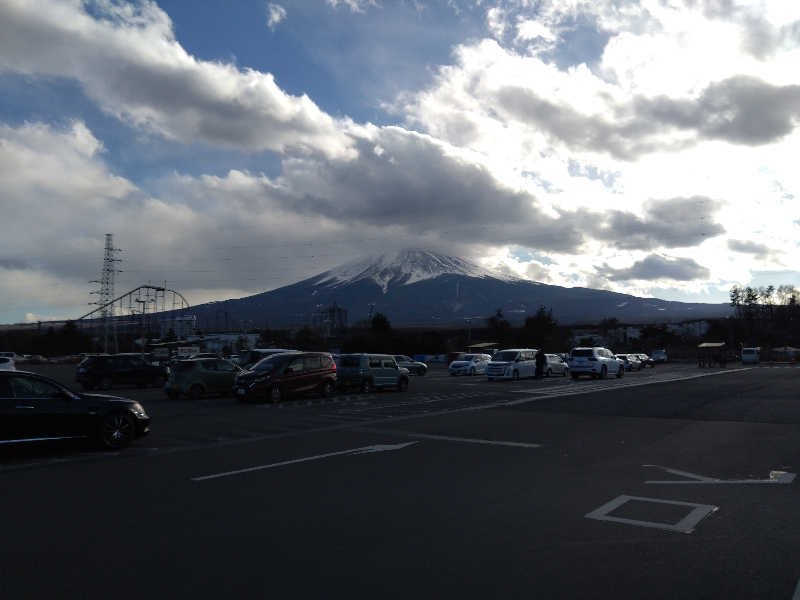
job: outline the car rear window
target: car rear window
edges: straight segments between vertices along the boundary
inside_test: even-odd
[[[593,356],[593,353],[591,349],[576,349],[572,351],[572,356],[575,357],[589,357]]]

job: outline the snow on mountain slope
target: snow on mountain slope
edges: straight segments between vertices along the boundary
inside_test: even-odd
[[[512,274],[492,271],[460,258],[442,255],[427,250],[405,249],[400,251],[353,261],[321,274],[315,283],[334,287],[348,284],[363,280],[372,280],[386,293],[390,285],[407,285],[445,275],[459,275],[480,278],[492,278],[507,282],[521,280]]]

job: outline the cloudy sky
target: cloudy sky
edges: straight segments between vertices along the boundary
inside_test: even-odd
[[[164,280],[194,302],[242,296],[285,285],[350,259],[405,247],[424,247],[511,269],[534,280],[561,285],[594,287],[678,300],[724,302],[731,284],[798,283],[800,152],[800,3],[781,0],[252,0],[226,1],[2,0],[0,14],[0,322],[73,317],[85,312],[92,280],[100,274],[104,233],[113,232],[123,260],[117,291]]]

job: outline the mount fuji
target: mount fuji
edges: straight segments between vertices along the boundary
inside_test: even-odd
[[[284,327],[308,325],[315,310],[335,303],[348,311],[350,324],[366,318],[371,310],[385,314],[394,325],[411,326],[463,325],[463,318],[486,318],[500,308],[509,321],[519,323],[545,305],[561,323],[589,323],[612,317],[622,322],[666,322],[727,316],[731,309],[725,304],[686,303],[639,297],[607,291],[576,287],[569,288],[535,282],[504,272],[490,270],[464,259],[417,249],[407,249],[349,262],[294,284],[244,298],[209,303],[192,307],[201,324],[214,322],[224,312],[226,323],[252,322],[254,326]]]

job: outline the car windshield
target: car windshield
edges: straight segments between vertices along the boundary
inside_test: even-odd
[[[252,370],[260,372],[269,372],[273,370],[282,362],[282,358],[273,357],[269,357],[261,360],[253,366]]]
[[[495,354],[492,361],[499,362],[509,362],[515,360],[520,353],[516,351],[502,351]]]
[[[572,351],[572,356],[575,357],[589,357],[593,356],[593,354],[592,349],[576,349]]]

